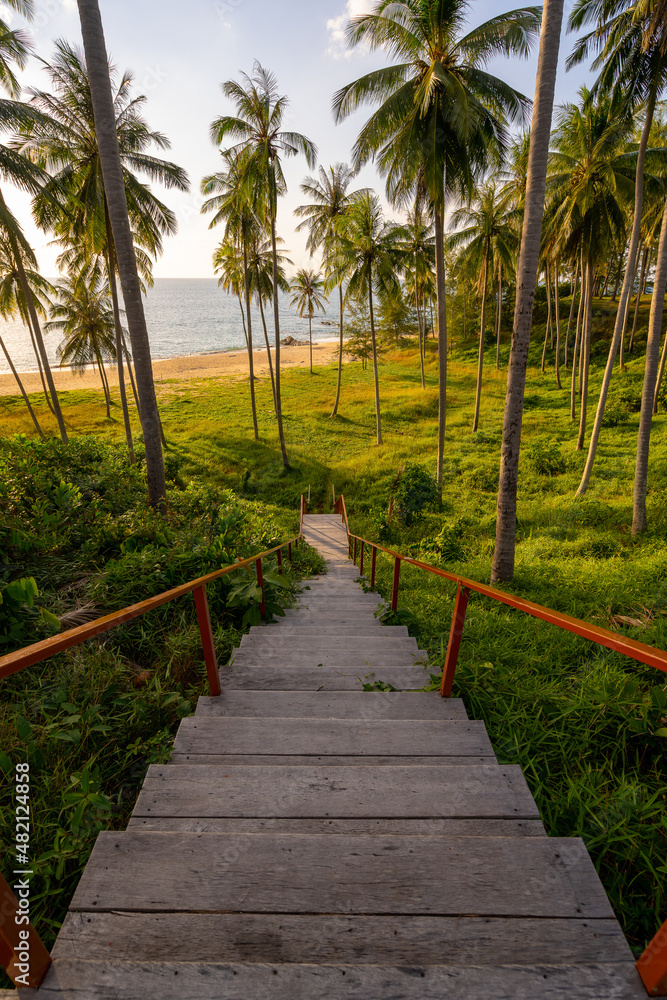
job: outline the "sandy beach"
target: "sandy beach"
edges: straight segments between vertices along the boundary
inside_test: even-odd
[[[156,384],[177,380],[223,377],[242,377],[248,373],[247,351],[227,351],[217,353],[177,357],[153,361],[153,367]],[[82,373],[54,368],[53,374],[56,387],[59,391],[90,389],[102,390],[98,371],[88,368]],[[281,346],[281,370],[309,367],[309,346],[294,346]],[[313,345],[313,365],[333,364],[338,358],[338,345],[333,341]],[[19,373],[27,393],[41,392],[41,380],[38,372]],[[254,371],[257,376],[268,375],[269,370],[265,348],[253,352]],[[15,395],[20,392],[12,374],[0,374],[0,396]],[[107,372],[111,387],[119,385],[115,367],[108,366]],[[344,362],[352,360],[349,355],[344,355]]]

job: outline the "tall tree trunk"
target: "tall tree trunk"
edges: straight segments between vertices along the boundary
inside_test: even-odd
[[[105,222],[107,241],[107,249],[106,260],[109,283],[112,299],[112,305],[114,321],[118,380],[122,411],[130,464],[135,464],[135,457],[126,391],[123,367],[123,336],[116,280],[116,263],[115,248],[106,195],[104,199]]]
[[[653,408],[653,413],[657,415],[658,409],[659,393],[664,376],[667,360],[667,335],[666,337],[661,356],[659,369],[655,389]]]
[[[242,327],[244,334],[244,340],[246,347],[246,351],[248,348],[248,336],[245,315],[245,311],[243,301],[241,294],[237,294],[237,298],[240,312],[242,320]]]
[[[655,86],[650,93],[646,111],[646,116],[638,151],[635,184],[635,200],[633,225],[628,253],[627,265],[618,306],[614,332],[604,375],[586,463],[577,495],[581,496],[586,492],[595,460],[608,392],[619,343],[624,333],[630,297],[635,278],[637,253],[640,238],[643,207],[643,190],[645,158],[656,101],[656,91]]]
[[[574,312],[577,289],[579,270],[579,261],[577,258],[572,276],[571,285],[571,293],[572,297],[565,340],[564,357],[564,367],[567,369],[569,340],[572,321],[574,316]]]
[[[516,528],[516,501],[524,394],[543,217],[547,163],[564,0],[544,0],[535,97],[533,111],[522,236],[517,272],[517,289],[504,418],[499,488],[497,505],[496,538],[491,581],[510,580],[514,571]]]
[[[277,412],[276,395],[274,372],[270,345],[269,340],[262,298],[261,294],[258,293],[258,300],[267,354],[271,382],[274,407],[274,412]]]
[[[502,265],[499,265],[498,278],[497,304],[496,325],[496,370],[500,370],[500,343],[502,312]]]
[[[579,304],[577,312],[577,320],[575,330],[575,336],[573,349],[571,382],[570,397],[570,418],[573,422],[576,418],[577,371],[581,343],[582,316],[585,293],[586,276],[582,265],[582,272],[580,280]]]
[[[39,351],[53,405],[53,409],[57,422],[62,442],[68,445],[68,437],[62,412],[56,390],[43,339],[41,329],[34,302],[34,298],[27,279],[17,239],[12,231],[8,229],[7,233],[28,313]],[[4,202],[0,193],[0,199]]]
[[[635,306],[632,329],[628,349],[628,353],[632,353],[638,324],[639,312],[641,301],[642,291],[644,284],[647,263],[650,251],[648,246],[644,251],[642,258],[640,276],[637,292]]]
[[[252,416],[253,422],[254,438],[255,442],[259,440],[254,381],[254,373],[252,331],[251,308],[250,273],[249,274],[247,251],[247,239],[246,241],[245,231],[242,235],[245,300],[247,320],[247,333],[249,368],[249,376]]]
[[[653,287],[647,344],[644,382],[642,396],[633,497],[633,513],[632,532],[633,536],[645,531],[647,524],[646,503],[649,451],[654,400],[657,401],[657,374],[661,335],[665,293],[667,286],[667,201],[664,212]]]
[[[100,13],[97,0],[77,0],[93,109],[98,149],[123,295],[141,405],[141,419],[145,452],[149,504],[166,509],[166,488],[160,423],[152,371],[150,347],[137,269],[133,238],[128,216],[124,178],[117,137],[115,113],[109,75],[109,66]]]
[[[96,351],[96,361],[103,389],[105,399],[107,419],[110,419],[111,415],[111,406],[110,393],[108,383],[99,351]]]
[[[140,418],[140,405],[135,381],[133,371],[131,359],[122,329],[121,327],[123,350],[126,362],[136,408]]]
[[[47,404],[50,411],[55,415],[53,404],[50,397],[45,379],[44,372],[37,344],[30,321],[29,314],[23,318],[29,332],[33,349],[35,356],[42,386],[43,393]],[[26,311],[27,314],[27,306]]]
[[[44,434],[38,421],[19,375],[14,365],[10,355],[5,345],[4,340],[0,336],[0,346],[4,354],[16,381],[29,413],[36,430],[41,438],[44,439]]]
[[[546,352],[549,334],[549,326],[548,322],[545,326],[545,333],[543,343],[543,347],[541,359],[541,373],[544,374],[545,368]]]
[[[625,368],[625,333],[629,316],[632,293],[635,281],[639,278],[641,259],[643,259],[642,247],[644,239],[640,238],[637,253],[635,272],[626,305],[626,311],[620,338],[619,353],[619,368],[622,372]],[[637,295],[637,300],[639,299],[639,295]]]
[[[415,303],[418,325],[418,341],[420,360],[421,388],[425,390],[424,358],[423,351],[423,340],[422,317],[420,306],[420,302],[417,278],[417,268],[415,263]]]
[[[483,367],[484,349],[484,342],[486,315],[487,286],[488,280],[488,247],[487,249],[487,255],[484,261],[483,268],[483,280],[479,346],[477,378],[474,417],[473,421],[472,432],[475,433],[478,428],[480,408]]]
[[[559,264],[556,260],[555,269],[554,306],[555,315],[556,337],[556,351],[555,368],[557,385],[558,389],[562,389],[560,374],[560,343],[561,339],[560,320],[559,276]]]
[[[282,419],[282,413],[280,383],[280,333],[279,314],[277,254],[275,208],[272,206],[271,215],[272,272],[273,288],[273,297],[275,340],[275,393],[276,413],[280,445],[283,464],[286,469],[290,467],[286,450]]]
[[[435,259],[438,326],[438,359],[439,363],[438,384],[438,399],[439,405],[437,466],[436,477],[440,496],[442,492],[443,474],[444,446],[446,425],[447,346],[447,326],[445,280],[444,239],[444,222],[443,213],[437,206],[434,211],[435,235]]]
[[[309,310],[309,348],[310,370],[311,377],[313,373],[312,352],[312,311]]]
[[[343,313],[344,307],[343,286],[341,281],[338,286],[339,290],[339,344],[338,367],[336,395],[331,417],[336,416],[338,408],[340,396],[342,375],[343,350],[344,338],[344,326]]]
[[[624,246],[619,248],[618,267],[615,282],[613,293],[611,298],[611,302],[615,302],[617,298],[622,272]]]
[[[371,277],[369,273],[368,290],[368,297],[369,305],[371,334],[375,397],[377,445],[382,445],[380,404],[376,341]]]
[[[587,261],[586,297],[582,335],[581,352],[582,370],[581,397],[580,424],[576,450],[581,450],[584,444],[586,427],[589,379],[592,318],[594,272],[591,260]]]

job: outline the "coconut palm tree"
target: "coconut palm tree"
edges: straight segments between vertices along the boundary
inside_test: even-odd
[[[5,319],[15,319],[18,315],[31,332],[27,310],[22,293],[11,248],[6,240],[0,240],[0,315]],[[41,439],[44,435],[27,393],[3,339],[0,336],[0,346],[21,393],[34,426]],[[43,289],[51,285],[36,272],[26,271],[27,278],[32,290],[36,285]],[[50,401],[45,383],[36,344],[33,336],[33,342],[41,376],[45,397],[50,406]]]
[[[407,234],[404,229],[384,220],[379,198],[374,194],[366,191],[350,205],[348,212],[337,220],[338,234],[332,268],[347,279],[348,295],[358,302],[366,297],[368,303],[372,349],[375,396],[377,446],[382,444],[381,422],[374,301],[374,294],[385,296],[397,292],[400,288],[397,276],[405,264],[405,251],[403,247]]]
[[[414,298],[417,317],[420,363],[421,387],[425,388],[424,356],[425,348],[425,331],[426,327],[424,313],[427,290],[432,282],[435,253],[434,229],[432,220],[418,198],[410,211],[405,226],[406,238],[403,248],[406,254],[406,280],[411,287]]]
[[[266,238],[264,234],[259,234],[250,247],[249,264],[251,284],[251,289],[256,298],[260,313],[272,387],[274,407],[277,416],[275,379],[265,314],[264,303],[271,303],[273,299],[273,250],[270,238]],[[293,265],[293,261],[283,253],[277,250],[277,272],[279,292],[285,293],[289,292],[289,283],[286,277],[285,264]],[[285,242],[277,236],[275,245],[280,246]]]
[[[98,150],[109,222],[123,295],[135,367],[145,452],[149,503],[161,509],[166,508],[166,485],[161,440],[161,427],[154,384],[149,341],[143,306],[141,284],[137,268],[134,240],[128,210],[126,183],[117,131],[117,123],[107,53],[99,8],[97,0],[77,0],[82,32]]]
[[[312,319],[316,311],[325,312],[325,304],[327,297],[324,291],[325,284],[320,274],[311,269],[299,269],[289,285],[293,294],[290,304],[296,308],[299,315],[309,317],[309,339],[310,373],[312,376]]]
[[[580,63],[593,49],[599,52],[591,67],[601,71],[595,87],[600,91],[611,91],[631,109],[644,108],[644,125],[636,157],[633,220],[625,272],[607,364],[603,380],[586,464],[577,495],[585,494],[592,472],[614,363],[624,331],[636,270],[643,209],[645,161],[651,127],[657,102],[667,83],[667,49],[664,30],[655,31],[663,4],[650,0],[577,0],[570,17],[570,26],[574,29],[596,22],[595,29],[579,40],[567,65]]]
[[[285,130],[283,126],[289,99],[279,94],[275,76],[255,61],[252,75],[242,74],[242,84],[230,79],[222,85],[223,94],[235,105],[236,115],[224,115],[211,124],[211,137],[218,146],[231,139],[237,141],[233,151],[244,156],[244,182],[253,199],[268,222],[271,236],[273,264],[273,297],[275,340],[275,366],[276,410],[281,451],[284,467],[289,468],[283,429],[280,384],[280,342],[278,260],[276,225],[278,196],[287,189],[281,163],[281,156],[288,157],[303,154],[311,169],[315,164],[316,148],[310,140],[299,133]]]
[[[360,192],[347,192],[355,172],[346,163],[337,163],[327,169],[320,167],[318,178],[308,176],[301,186],[301,192],[312,200],[308,203],[297,207],[293,213],[304,220],[295,228],[297,232],[307,226],[309,233],[306,246],[311,254],[322,249],[325,268],[335,250],[336,230],[336,218],[345,214],[351,202]],[[329,277],[331,281],[336,281],[339,293],[339,346],[338,369],[336,395],[331,417],[336,416],[340,397],[344,335],[344,305],[343,282],[337,275],[332,273]]]
[[[545,0],[543,11],[527,170],[527,177],[519,259],[517,264],[516,297],[503,426],[499,488],[497,504],[496,535],[491,578],[493,582],[512,579],[514,571],[516,531],[516,500],[525,384],[543,219],[547,165],[563,12],[563,0]]]
[[[451,234],[448,241],[451,248],[461,248],[459,260],[463,266],[477,274],[476,290],[481,300],[480,332],[475,407],[472,432],[477,432],[480,408],[488,286],[499,266],[509,272],[512,268],[518,242],[512,217],[508,214],[495,183],[489,181],[479,191],[473,204],[456,210],[452,218],[452,225],[466,227]]]
[[[53,174],[53,179],[34,200],[34,216],[39,226],[55,233],[58,242],[66,248],[60,260],[78,273],[91,255],[105,257],[114,312],[120,396],[130,460],[135,461],[123,371],[123,337],[116,282],[117,262],[100,162],[88,73],[82,53],[65,41],[58,41],[53,59],[47,66],[52,88],[50,92],[30,89],[31,102],[42,114],[38,120],[22,129],[15,143],[26,155]],[[170,145],[161,133],[151,132],[140,114],[146,97],[132,95],[132,75],[127,71],[117,83],[115,73],[111,72],[116,129],[123,168],[127,202],[134,235],[135,254],[141,275],[150,285],[152,259],[162,252],[163,237],[176,232],[176,221],[173,214],[136,175],[141,173],[170,187],[187,190],[187,176],[179,166],[151,155],[151,145],[163,150]]]
[[[366,103],[380,104],[358,136],[353,152],[354,169],[373,158],[387,181],[387,194],[393,203],[412,201],[417,186],[423,191],[433,211],[435,231],[439,372],[439,417],[437,479],[442,484],[446,403],[447,325],[444,262],[444,215],[447,195],[455,193],[471,198],[474,180],[487,169],[490,157],[502,155],[509,141],[507,121],[522,121],[528,102],[521,94],[484,69],[488,61],[497,55],[526,56],[540,25],[540,8],[527,7],[495,17],[463,36],[461,32],[469,7],[467,0],[377,0],[371,12],[352,19],[346,32],[350,46],[363,43],[373,50],[381,49],[398,62],[370,73],[341,89],[334,97],[334,114],[338,122]]]

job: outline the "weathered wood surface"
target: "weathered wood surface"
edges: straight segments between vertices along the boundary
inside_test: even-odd
[[[385,626],[377,619],[370,620],[360,625],[356,624],[350,624],[342,627],[335,625],[326,625],[300,624],[297,619],[292,619],[289,624],[282,618],[268,626],[257,626],[255,633],[251,627],[251,635],[263,634],[267,637],[286,638],[291,635],[299,639],[309,635],[317,637],[330,635],[335,636],[356,637],[361,636],[382,637],[386,632],[399,637],[408,637],[408,632],[406,626]]]
[[[351,667],[359,669],[372,667],[399,666],[408,667],[415,664],[427,665],[427,652],[416,650],[370,649],[361,644],[357,650],[340,650],[336,644],[330,644],[329,649],[299,650],[264,649],[252,646],[234,649],[229,663],[240,665],[266,666],[345,667]]]
[[[152,817],[130,816],[127,829],[161,832],[174,831],[204,833],[269,833],[372,835],[417,835],[470,837],[547,836],[541,820],[480,819],[444,819],[440,818],[412,819],[268,818],[198,818]]]
[[[214,718],[190,718],[182,719],[174,744],[174,750],[180,753],[195,752],[199,753],[329,755],[433,756],[446,755],[475,756],[492,755],[493,751],[483,723],[474,721],[400,720],[366,719],[361,725],[358,720],[307,719],[264,719],[227,717],[223,726]]]
[[[361,668],[325,668],[294,666],[250,665],[224,665],[219,672],[223,689],[262,690],[343,691],[355,691],[363,695],[363,684],[388,683],[398,691],[415,691],[431,683],[430,675],[421,666],[369,668],[366,664]]]
[[[56,995],[71,1000],[237,1000],[405,1000],[573,1000],[646,1000],[646,994],[632,965],[553,966],[546,964],[528,967],[375,966],[278,964],[272,965],[193,963],[125,963],[119,966],[111,960],[96,962],[65,959],[51,968],[40,990],[31,992],[38,1000]]]
[[[492,966],[497,965],[531,965],[549,960],[550,964],[612,963],[631,962],[633,957],[617,922],[608,920],[552,919],[398,916],[381,917],[250,914],[144,914],[118,912],[110,913],[68,913],[53,954],[59,957],[105,960],[111,952],[123,961],[139,961],[148,953],[156,962],[173,960],[175,941],[190,961],[340,963],[359,965],[383,963]]]
[[[321,764],[329,766],[354,766],[358,765],[391,766],[410,764],[417,766],[436,766],[441,765],[454,766],[474,764],[489,765],[497,763],[494,755],[476,756],[443,756],[415,757],[366,755],[362,757],[357,755],[268,755],[254,754],[234,755],[230,754],[184,753],[173,752],[170,763],[179,765],[186,764],[204,765],[208,764],[261,766],[270,765],[304,765]]]
[[[490,838],[390,837],[258,834],[242,835],[137,832],[101,832],[70,906],[75,910],[101,910],[305,913],[428,914],[448,916],[470,913],[480,916],[581,917],[613,918],[613,913],[582,840],[571,838]]]
[[[359,692],[318,692],[250,691],[228,690],[217,697],[200,697],[196,708],[195,717],[206,716],[232,716],[337,718],[434,719],[452,719],[467,720],[467,715],[462,700],[442,698],[434,692],[428,693],[362,692],[365,697],[360,697]]]
[[[416,651],[418,647],[415,639],[407,636],[403,637],[387,636],[381,628],[376,635],[359,636],[333,635],[293,635],[252,633],[243,637],[238,648],[242,650],[250,647],[263,649],[267,651],[277,649],[290,651],[303,650],[329,650],[333,648],[341,650],[377,650],[386,652],[392,649],[399,650]]]
[[[355,817],[361,818],[460,817],[485,817],[539,819],[539,813],[519,766],[400,767],[244,766],[239,767],[150,765],[133,812],[134,816],[243,817]]]

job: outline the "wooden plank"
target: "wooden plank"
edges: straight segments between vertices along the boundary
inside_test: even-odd
[[[383,626],[379,621],[375,619],[367,624],[357,625],[349,625],[341,630],[338,626],[326,625],[322,626],[310,625],[299,625],[297,621],[292,621],[289,625],[282,619],[268,626],[262,626],[252,627],[249,634],[272,636],[283,638],[291,636],[304,638],[308,635],[319,636],[333,635],[343,637],[355,637],[359,636],[382,637],[386,634],[389,636],[408,637],[408,632],[406,626]]]
[[[519,766],[389,767],[264,766],[220,767],[150,765],[133,811],[134,816],[209,817],[339,817],[377,818],[484,817],[539,819],[539,813]]]
[[[131,815],[127,829],[150,831],[174,831],[204,833],[274,833],[368,835],[415,835],[472,837],[547,836],[541,820],[477,819],[397,819],[249,818],[140,817]]]
[[[122,912],[114,913],[67,914],[53,951],[54,959],[75,958],[104,961],[111,953],[121,961],[138,961],[148,955],[155,961],[171,961],[176,948],[191,961],[315,963],[375,964],[508,965],[529,966],[549,958],[549,965],[632,962],[632,954],[616,920],[517,919],[461,917],[368,917],[329,915],[323,917],[262,914],[142,914]]]
[[[392,837],[258,834],[238,835],[124,831],[100,833],[71,904],[71,910],[106,910],[227,912],[413,914],[591,918],[613,918],[613,912],[583,842],[577,838],[488,838]]]
[[[483,722],[448,720],[387,720],[273,719],[269,722],[263,719],[227,717],[223,726],[214,718],[190,718],[182,719],[174,744],[174,751],[181,753],[196,753],[334,755],[438,756],[443,755],[473,756],[493,755],[493,751]]]
[[[226,690],[218,697],[200,696],[194,716],[235,716],[347,718],[427,719],[468,719],[462,699],[443,699],[437,693],[334,692],[275,692]]]
[[[222,666],[220,673],[223,690],[227,688],[253,690],[354,691],[361,693],[364,684],[384,683],[390,684],[398,690],[417,690],[431,683],[429,674],[418,666],[408,667],[354,668],[314,668],[299,666],[238,666]]]
[[[418,647],[416,639],[408,636],[400,637],[384,634],[381,628],[378,633],[362,637],[357,635],[349,636],[343,634],[315,635],[290,635],[254,633],[242,637],[240,649],[251,647],[255,649],[262,648],[268,651],[272,649],[284,650],[316,650],[329,651],[333,648],[337,649],[354,650],[360,649],[386,651],[390,649],[416,651]]]
[[[416,663],[426,665],[428,657],[426,651],[414,650],[395,650],[390,646],[386,650],[368,649],[360,644],[358,650],[339,650],[335,644],[330,646],[328,653],[323,649],[310,651],[305,649],[285,650],[250,646],[238,648],[233,651],[230,663],[241,665],[255,665],[280,666],[287,665],[311,667],[355,667],[359,669],[373,667],[398,666],[409,667]]]
[[[498,764],[493,755],[475,756],[403,757],[368,755],[362,757],[346,755],[272,755],[268,756],[247,754],[243,755],[198,753],[194,750],[190,753],[173,752],[170,759],[170,764],[195,764],[199,765],[214,764],[230,766],[234,765],[263,766],[323,764],[329,766],[394,766],[399,765],[432,766],[444,765],[451,766],[461,766],[473,764],[486,765]]]
[[[199,1000],[292,1000],[299,998],[313,1000],[462,1000],[572,1000],[647,1000],[633,965],[550,966],[516,967],[380,966],[270,964],[156,963],[117,963],[112,960],[91,962],[80,959],[67,959],[54,963],[41,988],[33,994],[38,1000],[56,996],[70,1000]]]

